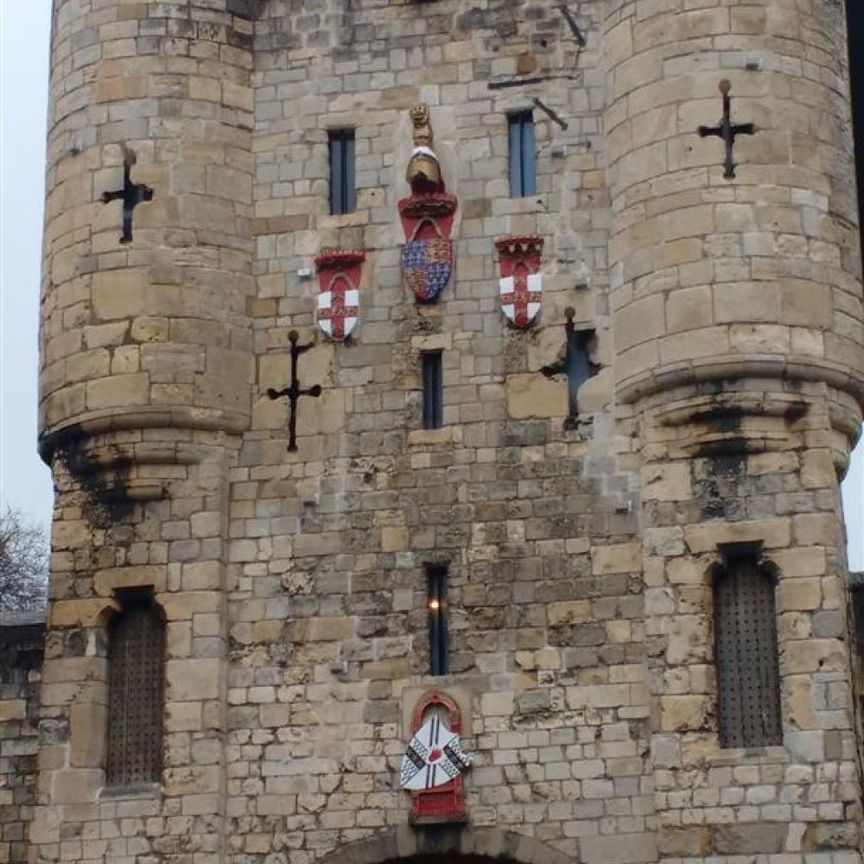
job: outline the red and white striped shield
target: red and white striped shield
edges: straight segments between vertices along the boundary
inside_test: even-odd
[[[499,282],[501,308],[510,323],[517,328],[526,329],[534,322],[541,310],[542,287],[542,250],[544,242],[542,238],[533,236],[506,237],[496,242],[496,246],[499,252],[499,264],[501,275]]]
[[[359,289],[362,263],[365,256],[361,250],[326,249],[314,260],[318,269],[319,289],[316,317],[319,328],[330,338],[335,341],[343,341],[353,332],[359,320]]]
[[[402,763],[400,779],[401,788],[414,791],[431,789],[445,785],[466,771],[474,760],[461,749],[460,736],[448,728],[440,716],[436,714],[431,717],[419,728],[410,741]]]

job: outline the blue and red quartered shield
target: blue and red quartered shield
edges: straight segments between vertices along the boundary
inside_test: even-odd
[[[401,247],[401,267],[404,283],[415,295],[420,302],[429,303],[435,301],[449,282],[453,267],[453,241],[441,237],[422,240],[410,240]]]

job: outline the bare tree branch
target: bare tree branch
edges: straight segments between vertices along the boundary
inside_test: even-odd
[[[0,513],[0,611],[13,611],[42,608],[46,605],[49,570],[49,544],[47,535],[41,528],[28,522],[20,511],[7,506]]]

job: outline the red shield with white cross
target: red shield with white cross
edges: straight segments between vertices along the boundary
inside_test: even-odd
[[[335,341],[343,341],[353,332],[359,320],[359,289],[365,253],[361,250],[324,249],[315,260],[318,271],[319,289],[316,317],[319,328],[330,338]]]
[[[544,242],[542,238],[532,235],[522,235],[503,238],[495,243],[499,253],[499,264],[501,277],[499,281],[501,309],[510,323],[518,329],[526,329],[533,324],[541,310],[542,284],[542,251]]]

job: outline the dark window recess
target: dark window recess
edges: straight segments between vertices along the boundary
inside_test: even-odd
[[[106,784],[110,786],[125,786],[160,781],[162,766],[163,700],[165,637],[164,621],[149,591],[129,591],[118,595],[123,610],[110,624],[108,650],[108,714]]]
[[[864,581],[853,585],[852,590],[853,618],[852,618],[854,630],[856,650],[860,658],[864,661]]]
[[[864,54],[864,5],[858,0],[846,0],[846,9],[848,33],[849,63],[855,150],[855,159],[859,213],[864,214],[864,64],[860,61]],[[859,227],[862,237],[862,250],[864,250],[864,218],[861,218]]]
[[[720,742],[723,748],[782,745],[777,629],[775,607],[775,581],[772,575],[759,567],[755,552],[731,553],[714,581],[715,646]]]
[[[424,351],[422,355],[423,403],[423,429],[435,429],[443,426],[443,384],[442,351]]]
[[[329,132],[330,192],[331,213],[336,215],[350,213],[356,209],[355,169],[355,135],[354,130],[338,130]]]
[[[536,194],[536,157],[535,128],[532,112],[528,111],[508,115],[509,131],[509,158],[510,192],[511,197],[524,197]]]
[[[449,670],[449,644],[447,620],[447,568],[442,566],[434,566],[427,569],[428,591],[429,641],[430,649],[430,675],[446,675]]]

